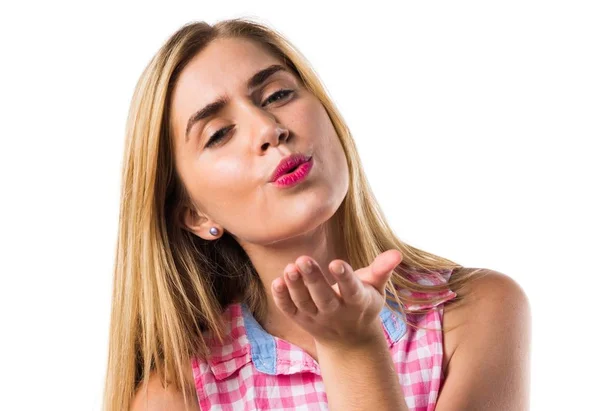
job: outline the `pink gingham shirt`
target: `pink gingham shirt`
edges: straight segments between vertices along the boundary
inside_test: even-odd
[[[318,363],[300,347],[267,333],[254,318],[245,303],[232,303],[225,310],[227,341],[222,345],[214,338],[206,339],[212,351],[208,361],[192,357],[192,368],[200,409],[232,411],[243,410],[328,410],[327,398]],[[452,299],[457,295],[452,290],[436,294],[444,298],[436,304],[407,305],[406,310],[411,322],[436,330],[416,330],[407,326],[399,311],[388,309],[385,305],[380,315],[382,328],[410,411],[433,411],[443,382],[442,360],[443,356],[443,337],[441,329],[444,302]],[[447,281],[452,271],[446,270],[426,275],[412,270],[411,278],[421,284],[439,284]],[[426,314],[414,314],[412,310],[439,306]],[[407,290],[399,290],[400,294],[424,297],[422,293],[411,293]]]

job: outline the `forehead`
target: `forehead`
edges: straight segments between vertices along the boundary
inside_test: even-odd
[[[246,82],[256,72],[272,64],[282,63],[268,52],[265,48],[258,43],[245,39],[217,39],[212,42],[189,62],[182,71],[173,90],[172,105],[172,118],[175,134],[180,137],[185,131],[185,125],[189,116],[195,111],[219,97],[225,95],[231,95],[237,92],[245,93]],[[277,73],[274,77],[282,75],[284,73]]]

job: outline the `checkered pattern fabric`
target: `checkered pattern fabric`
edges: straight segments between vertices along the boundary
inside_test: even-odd
[[[192,367],[200,409],[232,411],[243,410],[328,410],[327,398],[318,363],[301,348],[267,333],[254,318],[244,303],[233,303],[224,310],[227,326],[227,341],[219,345],[216,339],[207,338],[211,353],[209,359],[192,358]],[[443,352],[442,323],[443,303],[457,296],[452,290],[439,293],[441,300],[434,304],[408,305],[406,309],[408,318],[411,322],[434,330],[417,330],[407,326],[400,312],[385,307],[380,314],[381,323],[408,407],[413,411],[433,411],[443,382],[442,364]],[[416,271],[411,274],[412,279],[421,284],[439,284],[448,280],[452,270],[445,270],[440,272],[423,274]],[[410,311],[438,307],[425,314],[417,314]],[[424,297],[423,293],[411,293],[416,297]],[[407,289],[398,291],[407,295]]]

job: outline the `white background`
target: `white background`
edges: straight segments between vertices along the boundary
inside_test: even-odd
[[[252,17],[273,26],[289,38],[311,62],[355,135],[367,174],[385,213],[401,240],[467,266],[491,268],[516,278],[528,294],[533,311],[532,410],[590,409],[598,400],[600,359],[597,336],[598,314],[599,199],[600,73],[600,15],[597,1],[510,1],[494,2],[469,1],[383,2],[250,2],[74,3],[53,2],[5,3],[0,7],[1,203],[1,269],[0,302],[1,327],[0,409],[99,410],[105,370],[125,119],[134,85],[149,59],[175,30],[192,19],[214,22],[231,17]]]

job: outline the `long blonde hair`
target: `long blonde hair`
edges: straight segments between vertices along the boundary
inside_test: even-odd
[[[265,289],[247,255],[237,242],[226,233],[217,240],[208,241],[198,237],[183,228],[178,217],[189,198],[174,168],[170,102],[174,86],[185,65],[215,38],[248,38],[262,44],[296,74],[325,107],[337,132],[348,160],[350,180],[348,193],[335,215],[339,223],[351,266],[364,268],[386,249],[399,249],[404,257],[386,286],[394,303],[405,315],[404,304],[436,300],[413,299],[397,293],[398,289],[429,293],[461,288],[471,276],[461,265],[411,246],[398,239],[387,222],[368,184],[351,132],[307,60],[278,31],[246,18],[237,18],[210,25],[204,22],[194,22],[184,25],[169,38],[147,65],[136,85],[126,125],[126,141],[122,167],[122,180],[109,341],[109,350],[104,397],[104,410],[128,410],[137,386],[148,381],[151,371],[156,371],[163,382],[168,378],[183,393],[187,404],[190,389],[184,373],[192,356],[207,358],[208,350],[205,341],[206,332],[222,339],[223,322],[220,315],[225,307],[236,298],[243,299],[260,320],[265,314]],[[426,272],[455,269],[447,285],[427,286],[411,281],[405,275],[407,269]]]

